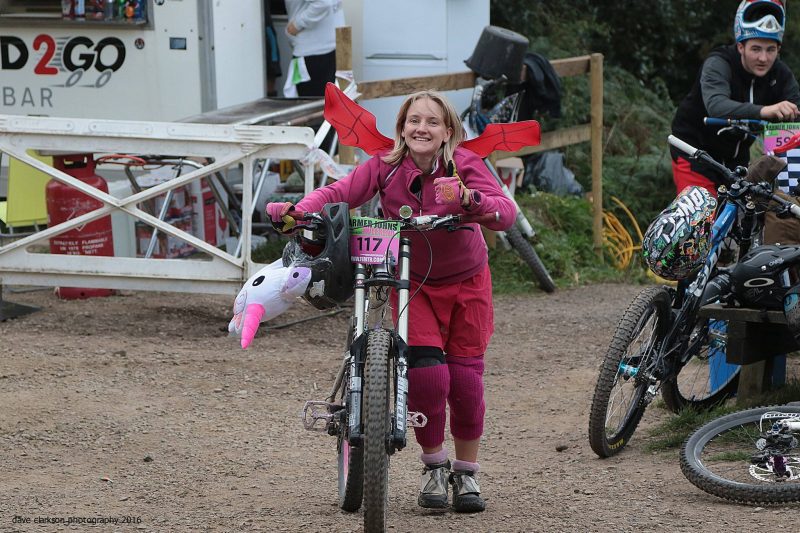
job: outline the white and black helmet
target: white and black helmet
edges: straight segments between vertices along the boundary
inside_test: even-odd
[[[734,33],[736,42],[741,42],[755,38],[770,39],[781,43],[783,38],[785,23],[785,5],[783,0],[744,0],[738,5],[734,23]]]

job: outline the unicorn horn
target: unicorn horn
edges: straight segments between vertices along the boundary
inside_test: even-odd
[[[247,306],[245,311],[241,336],[241,345],[243,349],[246,349],[252,341],[255,335],[260,322],[265,312],[265,308],[260,304],[252,303]]]

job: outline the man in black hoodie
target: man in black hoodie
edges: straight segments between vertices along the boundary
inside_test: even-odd
[[[736,44],[717,48],[706,59],[690,92],[680,104],[672,123],[672,134],[690,144],[705,151],[730,169],[749,163],[749,149],[754,140],[753,136],[737,130],[719,126],[706,126],[702,120],[706,117],[766,120],[787,123],[800,117],[800,89],[794,75],[778,57],[785,27],[785,7],[782,0],[743,0],[738,7],[734,24]],[[671,146],[673,177],[678,192],[690,185],[702,185],[716,197],[716,188],[723,180],[714,170],[686,158],[685,154]]]

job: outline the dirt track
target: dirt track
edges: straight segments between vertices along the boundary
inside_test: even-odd
[[[130,518],[129,523],[96,526],[102,531],[360,531],[361,515],[341,512],[336,505],[336,462],[334,438],[303,430],[298,416],[305,399],[322,399],[332,381],[344,335],[345,314],[261,334],[247,352],[225,333],[232,298],[143,292],[86,301],[58,301],[50,291],[4,292],[5,300],[42,306],[39,312],[0,325],[0,531],[71,530],[67,525],[33,525],[39,517]],[[695,489],[680,474],[676,452],[655,454],[644,452],[642,428],[627,450],[615,458],[599,461],[589,449],[586,434],[588,411],[598,365],[620,315],[640,286],[594,285],[541,296],[496,298],[496,333],[487,357],[487,417],[480,476],[488,511],[472,516],[429,512],[416,507],[418,452],[413,444],[391,459],[389,522],[393,531],[733,531],[773,522],[788,524],[785,510],[765,510],[725,503]],[[276,323],[316,314],[316,310],[300,303]],[[645,416],[644,426],[650,426],[668,414],[653,407]]]

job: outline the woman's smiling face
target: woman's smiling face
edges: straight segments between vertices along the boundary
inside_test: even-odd
[[[448,141],[454,130],[445,126],[443,110],[439,104],[428,98],[420,98],[411,104],[406,114],[402,135],[413,159],[419,168],[426,171],[431,168],[434,158],[443,144]]]

